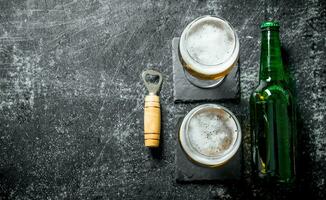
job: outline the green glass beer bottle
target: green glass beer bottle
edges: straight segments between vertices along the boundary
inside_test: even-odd
[[[261,56],[260,61],[259,84],[250,97],[250,114],[252,141],[252,150],[254,175],[261,180],[274,183],[294,183],[296,175],[296,148],[297,144],[296,127],[296,111],[293,96],[288,85],[287,76],[283,65],[281,53],[281,47],[279,35],[279,23],[274,21],[268,21],[261,24],[262,37],[261,40]]]

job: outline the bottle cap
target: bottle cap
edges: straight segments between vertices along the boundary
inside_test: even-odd
[[[268,28],[279,28],[280,27],[279,22],[275,21],[265,21],[263,22],[262,22],[260,27],[261,29]]]

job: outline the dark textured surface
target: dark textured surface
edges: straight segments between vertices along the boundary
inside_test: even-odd
[[[173,38],[172,43],[173,81],[173,94],[175,102],[181,102],[216,101],[214,102],[220,101],[233,100],[238,101],[240,97],[240,72],[238,64],[234,66],[232,70],[224,79],[218,86],[211,88],[207,88],[203,89],[195,86],[191,83],[190,83],[185,75],[184,68],[183,68],[179,58],[178,49],[179,38]]]
[[[300,188],[298,195],[306,194],[309,199],[325,199],[326,169],[325,101],[326,85],[325,56],[326,12],[324,0],[244,1],[231,0],[173,1],[148,1],[62,0],[0,0],[0,188],[1,198],[24,199],[149,199],[157,198],[168,199],[243,199],[261,195],[268,199],[282,199],[283,193],[253,184],[250,178],[250,145],[248,113],[248,96],[257,83],[260,37],[259,23],[266,18],[273,17],[281,21],[282,43],[285,51],[289,68],[295,77],[300,121],[302,164],[302,176],[299,180]],[[183,27],[193,19],[203,14],[212,14],[221,16],[229,21],[237,31],[240,40],[241,78],[241,104],[222,103],[238,115],[244,115],[243,127],[244,133],[244,181],[232,184],[177,184],[174,177],[176,144],[175,130],[175,113],[185,113],[198,104],[173,104],[173,95],[171,45],[172,38],[180,35]],[[140,78],[141,70],[154,67],[165,74],[161,95],[163,118],[162,148],[152,152],[143,147],[143,100],[145,89]]]
[[[204,183],[208,181],[218,183],[230,183],[238,181],[242,178],[242,145],[237,152],[233,157],[233,158],[226,163],[220,166],[213,168],[211,168],[199,165],[191,160],[183,150],[178,138],[178,133],[184,116],[176,116],[178,122],[175,131],[177,140],[176,145],[176,181],[180,183],[186,183],[193,182]]]

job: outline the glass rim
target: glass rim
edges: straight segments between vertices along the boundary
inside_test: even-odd
[[[228,161],[235,155],[239,148],[241,143],[241,138],[242,136],[240,123],[239,122],[233,113],[228,109],[223,106],[216,104],[205,104],[198,106],[191,110],[185,117],[180,128],[179,139],[182,147],[185,152],[190,158],[199,163],[203,165],[212,166],[218,166],[223,164]],[[230,115],[236,127],[236,131],[234,141],[227,149],[227,150],[220,155],[216,156],[210,156],[203,154],[195,149],[192,145],[187,135],[188,130],[187,130],[190,122],[193,116],[194,116],[200,111],[207,108],[212,109],[218,109],[223,111]],[[184,145],[188,146],[185,148],[181,139],[181,133],[186,140],[186,144]],[[189,150],[191,152],[186,152]],[[201,158],[198,158],[198,154],[199,156]],[[183,133],[180,132],[183,131]],[[186,149],[189,148],[188,150]]]

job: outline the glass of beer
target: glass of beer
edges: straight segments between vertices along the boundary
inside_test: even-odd
[[[238,151],[241,143],[242,134],[240,124],[235,116],[231,111],[224,107],[216,104],[203,104],[193,109],[184,117],[179,130],[179,140],[182,148],[191,160],[198,164],[209,167],[217,167],[223,165],[232,159]]]
[[[179,43],[179,57],[183,67],[184,67],[185,77],[194,85],[203,88],[210,88],[219,85],[236,64],[239,56],[239,40],[237,35],[232,26],[225,20],[221,18],[213,16],[202,16],[189,23],[184,30],[181,35]]]

